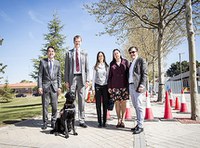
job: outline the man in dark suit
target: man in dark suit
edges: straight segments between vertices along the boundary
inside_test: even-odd
[[[88,88],[89,80],[89,72],[88,57],[84,50],[81,49],[80,46],[82,42],[82,40],[81,36],[77,35],[74,38],[74,48],[70,50],[66,53],[65,66],[65,73],[64,75],[66,84],[66,88],[69,89],[76,94],[78,94],[78,111],[79,125],[82,127],[86,128],[87,126],[85,123],[85,93],[87,86]]]
[[[135,109],[137,118],[137,123],[136,127],[132,128],[133,134],[138,134],[142,132],[143,130],[143,124],[144,118],[142,105],[142,101],[144,96],[143,92],[145,92],[147,83],[147,66],[145,60],[140,57],[138,57],[138,48],[133,46],[129,48],[128,51],[130,55],[132,60],[130,65],[129,72],[129,92],[131,96],[132,103]]]
[[[57,116],[58,94],[59,95],[61,92],[61,76],[60,65],[59,61],[58,61],[54,59],[55,53],[54,47],[50,46],[47,49],[47,56],[49,57],[40,61],[38,77],[38,91],[42,96],[42,100],[43,118],[43,124],[42,129],[46,129],[47,127],[48,116],[48,112],[49,100],[52,108],[51,123],[51,127],[54,128]]]

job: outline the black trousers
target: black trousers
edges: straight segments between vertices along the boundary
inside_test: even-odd
[[[107,85],[101,85],[95,84],[95,92],[96,104],[96,108],[98,120],[98,122],[101,126],[102,122],[101,111],[101,104],[103,104],[103,124],[107,123],[106,122],[107,112],[108,96],[108,89]]]

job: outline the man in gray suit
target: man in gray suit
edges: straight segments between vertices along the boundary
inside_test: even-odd
[[[51,123],[51,127],[54,128],[57,116],[58,94],[59,95],[61,92],[61,76],[60,65],[59,61],[55,60],[54,58],[55,54],[54,47],[50,46],[47,49],[47,56],[49,57],[40,61],[38,77],[38,91],[42,96],[42,100],[43,118],[43,124],[42,129],[46,129],[47,127],[48,116],[48,112],[49,100],[52,108]]]
[[[79,125],[82,127],[86,128],[87,126],[85,123],[85,91],[88,86],[89,82],[89,70],[87,53],[84,52],[80,47],[82,40],[81,36],[77,35],[74,38],[73,43],[74,41],[74,48],[70,50],[66,53],[65,66],[65,76],[64,74],[66,84],[66,88],[69,89],[77,94],[78,94],[78,111]]]
[[[132,103],[135,109],[137,118],[137,123],[136,127],[132,128],[133,134],[138,134],[142,132],[143,130],[143,124],[144,118],[142,105],[142,101],[144,96],[143,92],[145,92],[147,83],[147,66],[145,60],[140,57],[138,57],[138,48],[133,46],[129,48],[128,51],[130,55],[132,60],[130,65],[129,72],[129,92],[131,96]]]

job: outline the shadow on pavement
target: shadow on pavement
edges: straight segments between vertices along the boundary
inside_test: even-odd
[[[86,121],[86,123],[90,129],[90,127],[101,129],[101,128],[104,129],[109,130],[113,130],[120,131],[118,130],[131,132],[131,128],[127,127],[123,128],[116,128],[116,125],[112,124],[105,124],[108,126],[99,128],[98,125],[97,121]]]
[[[14,124],[15,126],[24,127],[35,127],[40,128],[42,124],[42,120],[38,119],[33,119],[23,120],[22,118],[22,121]]]

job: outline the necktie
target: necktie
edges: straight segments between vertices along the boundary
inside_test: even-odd
[[[78,50],[76,50],[76,70],[78,73],[80,69],[79,60],[79,56],[78,58],[79,54],[78,56]]]
[[[50,68],[49,66],[50,77],[52,75],[53,65],[52,66],[52,61],[50,59]]]

